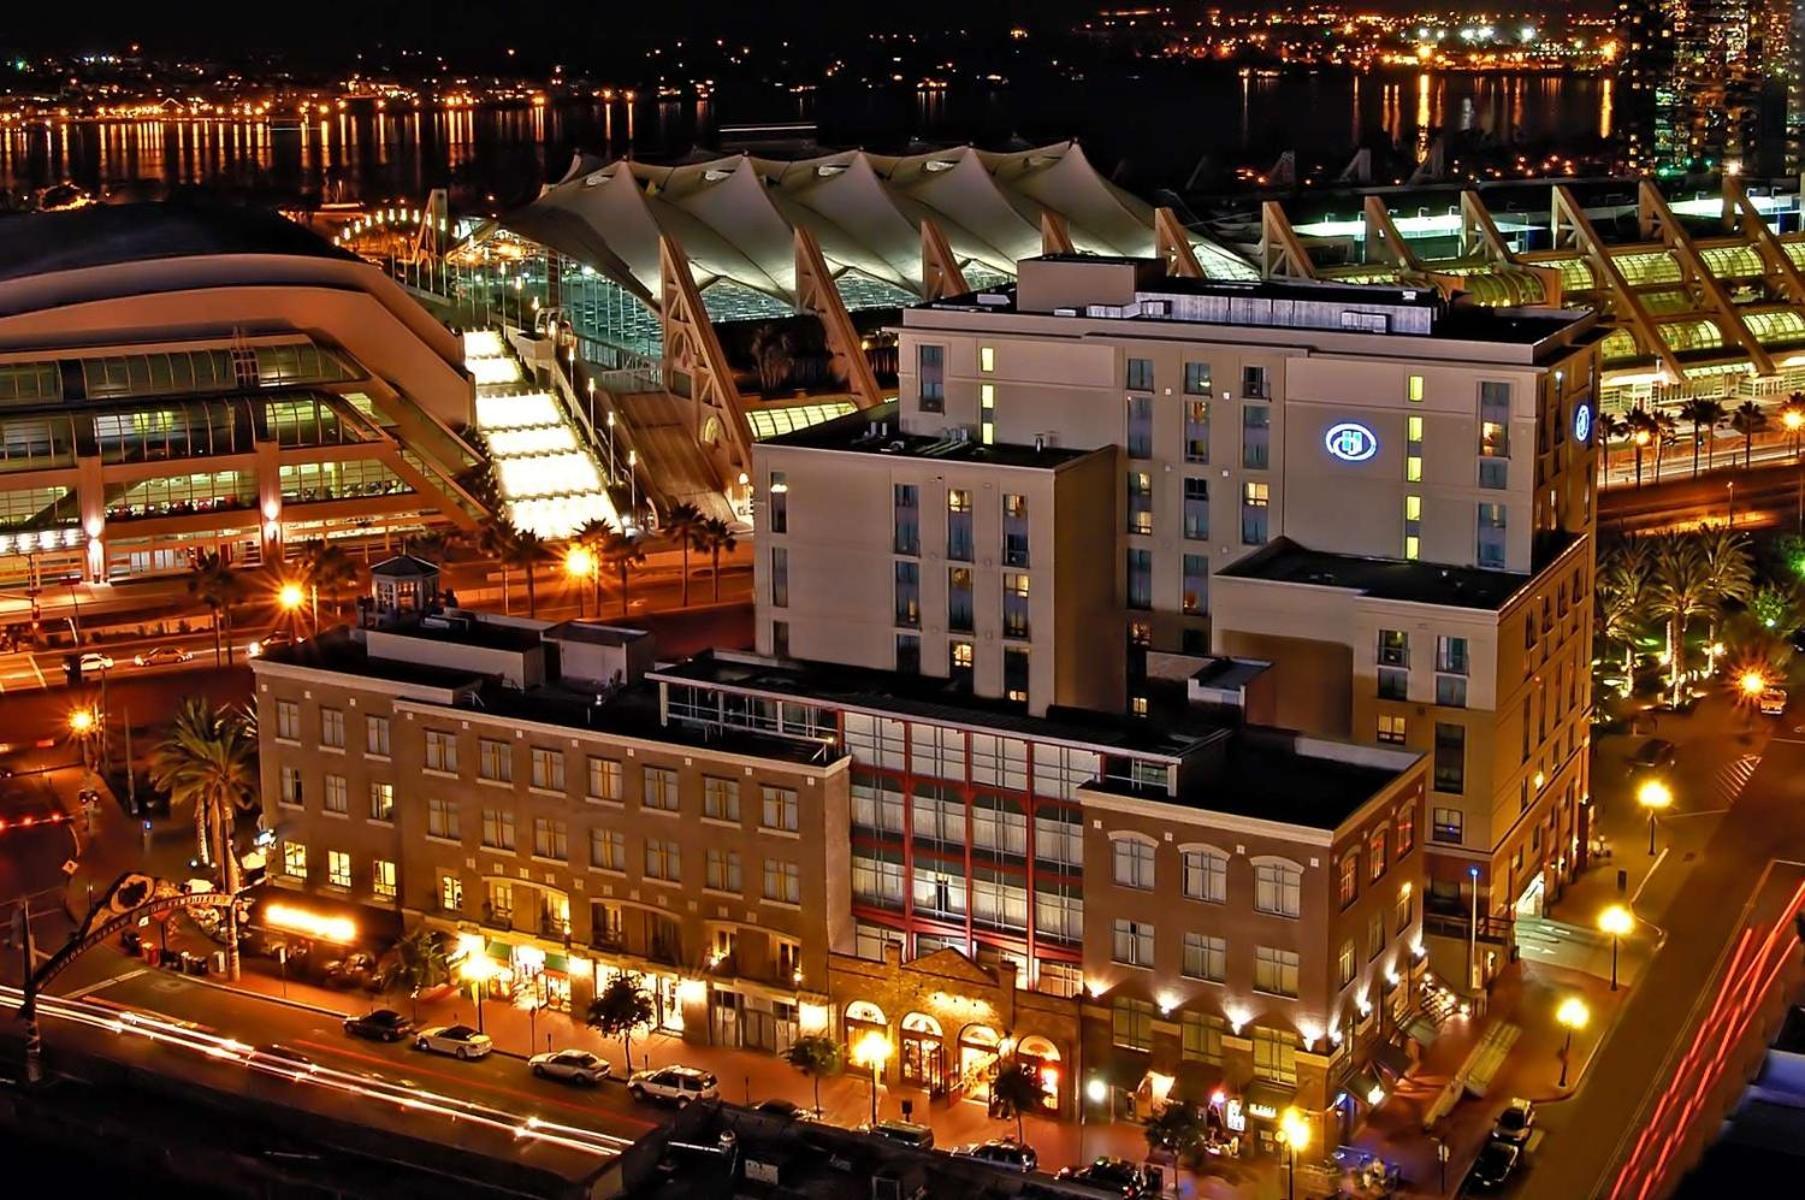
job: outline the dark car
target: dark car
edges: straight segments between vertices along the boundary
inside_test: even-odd
[[[1675,760],[1675,747],[1672,742],[1661,738],[1650,738],[1629,758],[1629,768],[1634,773],[1651,772],[1670,768]]]
[[[343,1023],[346,1034],[369,1040],[387,1042],[397,1042],[406,1037],[413,1027],[413,1022],[398,1012],[387,1009],[377,1009],[365,1014],[346,1018]]]
[[[1038,1157],[1036,1151],[1030,1146],[1005,1138],[969,1145],[954,1152],[954,1156],[973,1159],[1000,1169],[1025,1174],[1034,1172],[1038,1167]]]
[[[1159,1194],[1161,1183],[1156,1173],[1125,1159],[1104,1156],[1097,1158],[1084,1167],[1066,1167],[1057,1174],[1059,1178],[1118,1193],[1129,1200],[1138,1200]]]
[[[1535,1128],[1536,1108],[1532,1101],[1522,1098],[1513,1098],[1496,1119],[1491,1135],[1493,1139],[1507,1141],[1520,1146],[1526,1144]]]
[[[922,1150],[932,1149],[934,1145],[934,1134],[928,1126],[900,1120],[884,1120],[862,1126],[861,1131]]]
[[[1493,1138],[1487,1142],[1469,1171],[1463,1188],[1466,1194],[1485,1194],[1500,1191],[1518,1166],[1523,1150],[1514,1142]]]
[[[787,1120],[802,1121],[811,1121],[815,1119],[812,1111],[787,1099],[773,1098],[761,1102],[754,1106],[754,1112]]]

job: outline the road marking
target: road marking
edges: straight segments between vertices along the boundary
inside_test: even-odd
[[[47,690],[49,685],[39,665],[35,654],[30,654],[27,660],[37,680],[39,688]]]
[[[68,993],[64,998],[73,1000],[84,999],[106,989],[143,975],[149,972],[150,968],[140,967],[124,974],[105,979]]]
[[[295,1045],[387,1068],[390,1072],[400,1071],[409,1076],[418,1075],[443,1079],[513,1097],[582,1113],[593,1118],[601,1112],[647,1130],[659,1127],[663,1123],[648,1120],[615,1110],[580,1104],[488,1081],[472,1075],[443,1071],[430,1066],[415,1069],[408,1058],[400,1061],[354,1050],[338,1043],[326,1043],[303,1038],[293,1040]],[[407,1054],[424,1059],[426,1052],[409,1049]],[[406,1038],[398,1046],[411,1044]]]

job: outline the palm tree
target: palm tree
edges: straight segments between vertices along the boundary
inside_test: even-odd
[[[1715,430],[1716,426],[1724,419],[1726,409],[1720,402],[1707,398],[1695,398],[1684,403],[1677,412],[1680,418],[1691,422],[1693,427],[1693,476],[1698,475],[1700,442],[1705,429]],[[1707,468],[1711,465],[1711,455],[1707,453]]]
[[[243,714],[233,710],[212,708],[201,696],[184,699],[164,739],[152,748],[149,762],[152,785],[169,793],[171,806],[192,805],[201,861],[218,865],[223,892],[236,898],[241,886],[239,866],[233,839],[237,812],[255,807],[255,741]],[[235,982],[239,977],[237,906],[233,904],[226,909],[228,974]]]
[[[1752,466],[1752,441],[1754,434],[1764,429],[1768,423],[1766,414],[1761,407],[1752,400],[1747,400],[1731,413],[1730,422],[1733,428],[1745,438],[1745,468]]]
[[[1667,622],[1669,684],[1673,706],[1678,706],[1683,675],[1685,633],[1691,621],[1709,611],[1712,586],[1710,571],[1699,541],[1689,535],[1671,534],[1661,538],[1654,551],[1652,615]]]
[[[736,548],[737,543],[731,527],[723,518],[712,517],[704,520],[696,535],[697,547],[710,554],[711,560],[713,600],[718,603],[720,599],[720,560],[723,552],[730,553]]]
[[[1747,603],[1753,594],[1754,580],[1752,555],[1747,537],[1724,526],[1706,525],[1696,535],[1707,572],[1707,602],[1710,607],[1710,641],[1714,643],[1725,605],[1730,602]]]
[[[1171,1101],[1145,1125],[1144,1134],[1151,1149],[1168,1151],[1176,1157],[1193,1152],[1206,1141],[1208,1126],[1203,1113],[1195,1106],[1179,1101]]]
[[[681,589],[681,603],[684,608],[689,606],[689,556],[692,545],[697,539],[705,519],[704,515],[695,505],[688,502],[682,502],[672,506],[665,515],[662,527],[667,536],[678,543],[681,553],[682,572]]]
[[[417,1020],[417,1001],[419,993],[447,981],[451,970],[443,935],[439,931],[420,926],[399,940],[394,947],[397,958],[397,967],[394,982],[408,989],[413,1015]]]
[[[782,1056],[787,1063],[810,1079],[813,1085],[815,1114],[818,1118],[822,1111],[819,1092],[821,1078],[839,1074],[843,1066],[843,1057],[840,1044],[835,1038],[819,1035],[810,1035],[799,1038],[783,1051]]]
[[[1630,431],[1629,421],[1609,413],[1600,413],[1597,420],[1597,433],[1601,464],[1601,479],[1608,480],[1610,464],[1610,442],[1627,436]]]
[[[593,556],[596,566],[590,576],[593,607],[599,618],[601,609],[600,566],[603,560],[603,550],[611,536],[619,532],[616,526],[605,518],[593,518],[585,523],[572,534],[570,540],[575,545],[581,546]]]
[[[1602,554],[1597,579],[1597,599],[1600,637],[1605,643],[1620,642],[1624,646],[1625,695],[1633,693],[1637,638],[1649,617],[1653,598],[1651,582],[1653,559],[1650,541],[1638,538],[1618,543]]]
[[[338,613],[341,593],[355,587],[358,575],[357,566],[341,545],[314,538],[303,544],[299,558],[301,577],[309,591],[312,622],[316,635],[319,629],[319,598],[322,591],[326,593],[334,616]]]
[[[614,529],[605,537],[599,552],[602,560],[617,571],[621,594],[621,614],[623,618],[629,615],[628,577],[630,568],[644,563],[646,557],[637,538]]]
[[[504,614],[511,613],[510,579],[509,572],[516,533],[504,520],[493,520],[483,526],[478,538],[480,552],[498,564],[502,575]]]
[[[1653,418],[1656,432],[1654,442],[1656,448],[1654,470],[1654,481],[1657,485],[1660,481],[1660,473],[1665,449],[1677,443],[1677,422],[1673,415],[1665,413],[1656,413]]]
[[[424,531],[410,534],[403,539],[402,548],[404,552],[438,564],[443,565],[462,541],[460,531],[437,527]]]
[[[1641,485],[1644,447],[1652,443],[1657,444],[1657,456],[1659,452],[1658,444],[1661,432],[1657,418],[1645,409],[1638,407],[1630,412],[1624,419],[1625,428],[1635,449],[1636,477],[1637,486]]]
[[[537,568],[555,558],[552,548],[537,534],[529,530],[519,530],[514,533],[503,561],[522,568],[525,575],[529,604],[529,617],[536,619],[536,584],[535,579]]]
[[[189,594],[196,597],[212,611],[216,650],[216,666],[220,665],[222,654],[226,665],[232,662],[231,631],[231,614],[234,606],[242,602],[246,591],[243,578],[229,566],[218,551],[203,551],[195,557],[186,583]]]

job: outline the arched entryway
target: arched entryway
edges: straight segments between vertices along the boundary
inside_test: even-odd
[[[959,1034],[958,1047],[959,1086],[966,1099],[988,1104],[990,1092],[990,1082],[994,1075],[1002,1040],[1000,1034],[992,1027],[977,1023],[965,1025]]]
[[[906,1014],[902,1021],[902,1079],[927,1089],[932,1095],[940,1095],[945,1089],[945,1065],[946,1059],[943,1030],[939,1022],[931,1016],[920,1012]]]
[[[1062,1080],[1061,1059],[1058,1049],[1049,1039],[1036,1035],[1030,1035],[1017,1042],[1014,1056],[1025,1066],[1035,1071],[1043,1089],[1043,1108],[1052,1112],[1058,1112],[1061,1094],[1060,1089]]]
[[[849,1054],[858,1045],[861,1038],[869,1033],[876,1033],[888,1041],[890,1036],[887,1017],[883,1010],[871,1002],[860,1000],[848,1003],[844,1016],[844,1045]]]

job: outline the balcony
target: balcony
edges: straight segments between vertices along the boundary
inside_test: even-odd
[[[1437,936],[1460,940],[1468,939],[1472,925],[1470,912],[1425,911],[1423,921],[1423,929],[1426,936]],[[1483,915],[1479,919],[1476,941],[1501,946],[1508,945],[1512,939],[1512,922],[1507,918]]]

